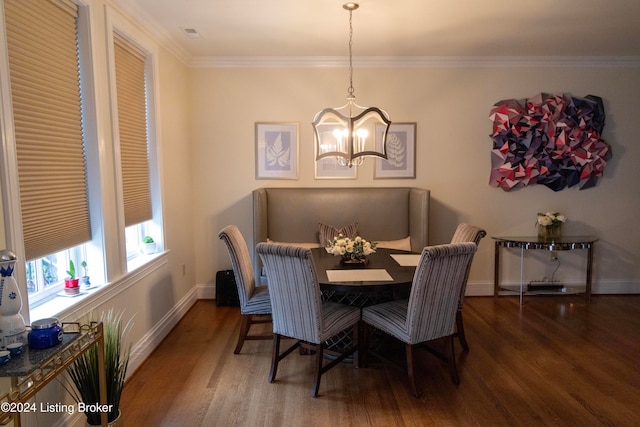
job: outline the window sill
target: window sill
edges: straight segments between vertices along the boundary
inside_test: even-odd
[[[29,310],[30,321],[46,318],[55,317],[62,321],[71,320],[76,321],[78,316],[82,316],[89,312],[101,302],[110,299],[116,292],[120,292],[124,289],[135,284],[140,278],[157,269],[168,261],[168,251],[164,251],[145,256],[137,257],[138,262],[128,264],[129,272],[114,282],[96,286],[76,296],[57,296]]]
[[[106,285],[100,285],[74,296],[56,296],[37,306],[31,309],[29,313],[31,321],[45,318],[58,317],[59,313],[68,310],[77,304],[89,298],[98,291],[106,287]]]

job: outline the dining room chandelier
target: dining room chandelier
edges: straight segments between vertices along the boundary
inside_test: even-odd
[[[316,114],[313,123],[316,154],[316,161],[329,157],[335,156],[338,165],[350,167],[362,165],[365,157],[372,156],[387,159],[386,148],[387,133],[391,122],[386,111],[376,107],[362,107],[356,104],[353,83],[353,70],[352,47],[353,34],[352,13],[360,6],[356,3],[347,3],[342,6],[349,12],[349,82],[347,102],[344,106],[337,108],[326,108]]]

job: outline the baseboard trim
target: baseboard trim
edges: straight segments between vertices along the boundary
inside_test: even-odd
[[[610,294],[640,294],[640,282],[606,282],[602,283],[593,283],[592,288],[592,294],[596,295],[599,294],[603,295]],[[469,282],[466,289],[465,296],[492,296],[494,293],[494,286],[493,282]],[[504,282],[508,285],[518,285],[520,282]]]
[[[203,285],[196,285],[195,290],[196,288],[197,298],[200,299],[216,299],[216,285],[214,284],[205,284]]]

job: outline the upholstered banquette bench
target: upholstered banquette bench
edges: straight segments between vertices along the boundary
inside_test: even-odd
[[[355,225],[358,234],[368,240],[378,242],[379,246],[420,252],[428,243],[429,190],[405,187],[369,188],[260,188],[253,191],[254,244],[269,241],[294,244],[310,247],[324,247],[326,243],[321,241],[320,232],[321,225],[338,229]],[[255,257],[256,277],[260,277],[261,263],[259,257]]]

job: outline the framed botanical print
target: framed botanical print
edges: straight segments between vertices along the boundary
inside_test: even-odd
[[[298,136],[298,123],[255,123],[256,147],[256,179],[298,179],[298,161],[299,157]]]
[[[357,167],[348,167],[339,165],[335,157],[325,157],[315,161],[315,179],[357,179]]]
[[[374,179],[415,178],[416,174],[415,168],[416,162],[416,123],[392,123],[389,128],[387,136],[387,159],[375,158]],[[384,126],[376,126],[376,131],[375,135],[377,148],[381,149]]]

